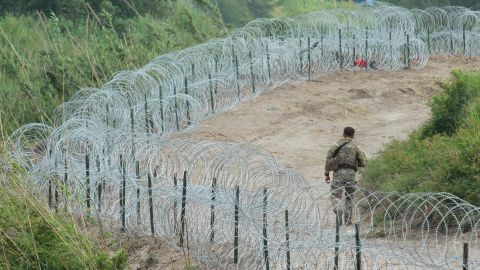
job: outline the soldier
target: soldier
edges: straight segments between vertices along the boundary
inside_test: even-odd
[[[343,134],[343,138],[338,142],[332,146],[327,155],[325,167],[325,180],[327,184],[330,183],[330,171],[333,171],[333,179],[331,185],[332,201],[334,208],[334,212],[339,214],[341,225],[343,216],[342,197],[343,193],[346,192],[345,205],[345,224],[350,226],[352,217],[352,211],[353,197],[356,190],[356,185],[355,176],[356,172],[359,167],[365,167],[367,162],[365,155],[356,144],[352,141],[355,136],[355,130],[351,127],[345,127]]]

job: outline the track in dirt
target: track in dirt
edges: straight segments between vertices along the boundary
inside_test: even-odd
[[[306,82],[284,86],[251,100],[242,103],[230,111],[207,120],[196,130],[180,137],[199,140],[224,141],[249,144],[268,150],[288,167],[300,173],[312,182],[323,181],[323,168],[324,158],[329,148],[339,137],[345,126],[354,126],[357,131],[357,141],[369,158],[383,148],[384,144],[394,139],[404,139],[429,118],[430,114],[428,103],[432,96],[441,90],[439,83],[448,80],[451,76],[451,71],[458,68],[473,69],[478,66],[480,60],[469,60],[461,58],[447,58],[433,57],[423,70],[402,70],[393,72],[379,71],[360,71],[356,73],[346,72],[322,76]]]
[[[370,158],[383,148],[384,144],[394,139],[404,139],[430,117],[428,103],[432,96],[442,91],[438,83],[449,81],[452,69],[473,69],[479,66],[480,60],[466,60],[462,58],[448,58],[432,57],[428,65],[420,71],[404,70],[394,72],[374,71],[345,72],[322,76],[310,81],[284,86],[242,103],[230,111],[206,120],[197,130],[179,137],[193,139],[245,143],[268,150],[290,168],[300,173],[313,183],[320,182],[328,191],[328,185],[323,183],[323,163],[326,152],[330,146],[338,137],[344,126],[351,125],[357,128],[357,141]],[[133,268],[148,266],[154,269],[183,269],[185,265],[182,252],[168,245],[159,245],[149,240],[129,239],[127,243],[139,248],[132,248],[130,262]],[[169,260],[157,260],[164,254],[168,254]]]

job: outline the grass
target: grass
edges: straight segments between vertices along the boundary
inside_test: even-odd
[[[134,69],[144,65],[157,56],[168,52],[185,48],[225,34],[226,30],[222,24],[221,18],[212,14],[213,10],[188,0],[170,2],[164,4],[164,16],[158,18],[148,15],[132,18],[115,18],[105,10],[101,14],[92,13],[82,21],[77,22],[51,14],[42,14],[23,16],[14,16],[8,15],[0,18],[0,117],[2,132],[8,134],[25,123],[36,122],[50,123],[53,110],[59,105],[70,98],[81,87],[99,87],[112,78],[116,72],[127,69]]]
[[[213,38],[222,37],[228,33],[219,10],[210,0],[180,0],[159,3],[162,13],[155,16],[146,14],[132,18],[116,17],[105,10],[97,13],[90,10],[84,20],[75,17],[75,21],[52,13],[17,16],[7,15],[0,18],[0,133],[6,136],[23,124],[35,122],[52,123],[52,115],[55,108],[67,100],[79,89],[85,87],[99,88],[119,71],[141,67],[157,56],[172,51],[186,48]],[[262,5],[260,0],[250,3],[250,9],[258,6],[263,8],[266,16],[291,16],[312,11],[337,7],[354,7],[354,5],[342,2],[307,0],[283,0]],[[246,3],[236,0],[229,0],[228,10],[236,14],[242,10],[247,10]],[[254,19],[254,15],[251,11],[246,18]]]
[[[78,216],[62,210],[56,213],[49,208],[45,200],[38,199],[34,194],[41,194],[30,181],[26,172],[7,157],[3,143],[11,132],[26,123],[35,122],[52,123],[52,113],[56,107],[67,100],[82,87],[99,87],[109,80],[118,71],[140,67],[159,55],[200,43],[212,38],[225,35],[226,30],[215,11],[198,2],[181,0],[164,2],[162,9],[165,13],[154,17],[147,14],[133,18],[116,18],[105,11],[98,13],[90,12],[86,18],[74,21],[61,16],[40,13],[20,16],[7,15],[0,18],[0,139],[0,225],[0,269],[122,269],[126,267],[128,255],[123,249],[111,251],[107,244],[98,242],[89,227],[89,223]]]
[[[127,261],[127,253],[121,249],[113,254],[104,249],[83,231],[79,225],[80,221],[67,211],[51,212],[45,201],[37,198],[35,194],[41,194],[37,190],[33,189],[24,171],[16,164],[8,159],[2,146],[0,153],[2,161],[0,172],[0,269],[116,269],[124,269]]]
[[[341,1],[334,1],[304,0],[282,0],[280,5],[273,9],[271,15],[275,17],[290,16],[294,16],[314,11],[329,9],[344,8],[351,9],[356,7],[356,5],[352,3]]]
[[[226,23],[235,27],[240,27],[259,17],[276,17],[295,16],[306,13],[320,10],[340,8],[355,8],[356,5],[342,0],[333,1],[335,0],[251,0],[247,1],[243,0],[215,0],[216,4],[221,12]]]
[[[434,98],[431,104],[432,110],[432,119],[417,132],[413,133],[407,141],[395,141],[389,144],[375,159],[371,160],[363,175],[366,184],[380,190],[387,191],[418,192],[449,192],[476,205],[480,205],[480,132],[480,72],[453,71],[454,79],[442,87],[446,90]]]
[[[402,6],[408,8],[417,8],[422,9],[427,8],[433,6],[462,6],[477,10],[480,9],[480,5],[477,0],[425,0],[421,1],[415,0],[386,0],[384,1],[395,5]]]

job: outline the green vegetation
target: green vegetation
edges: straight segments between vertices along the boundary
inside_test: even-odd
[[[13,130],[26,123],[39,121],[49,123],[53,110],[82,87],[99,87],[109,80],[118,71],[137,68],[147,63],[158,55],[198,44],[212,38],[225,35],[226,31],[218,10],[207,1],[180,0],[176,1],[92,1],[76,0],[72,1],[0,0],[0,138],[5,139]],[[0,164],[0,269],[122,269],[126,267],[127,253],[122,250],[111,251],[87,235],[79,229],[85,225],[78,216],[73,216],[63,210],[53,214],[44,201],[40,201],[31,196],[32,191],[25,181],[27,177],[16,164]],[[8,158],[0,143],[0,163]]]
[[[271,14],[276,17],[279,16],[294,16],[305,13],[313,11],[329,9],[342,8],[355,8],[356,5],[347,1],[329,1],[307,0],[281,0],[280,5],[275,8]]]
[[[16,16],[7,15],[0,18],[0,126],[4,134],[8,134],[22,124],[33,122],[49,122],[54,108],[66,100],[81,87],[99,87],[110,79],[116,72],[126,69],[138,68],[157,56],[167,52],[188,47],[225,34],[220,16],[210,16],[217,13],[206,5],[199,5],[189,1],[168,1],[169,5],[164,4],[164,14],[159,19],[148,14],[131,18],[117,17],[103,9],[100,13],[90,12],[81,20],[59,16],[54,13]]]
[[[215,1],[223,16],[225,23],[232,26],[238,27],[242,26],[256,18],[261,17],[269,17],[270,12],[275,5],[275,1],[271,0],[253,0],[249,1],[245,0],[219,0]]]
[[[33,196],[31,187],[27,189],[26,177],[21,169],[13,163],[9,162],[0,166],[0,269],[121,269],[125,268],[127,260],[127,253],[123,250],[119,250],[115,255],[110,255],[106,250],[99,248],[96,243],[82,232],[76,222],[80,222],[63,210],[55,214],[47,208],[45,203],[38,200]],[[3,157],[3,151],[0,147],[1,152]]]
[[[398,6],[402,6],[408,8],[419,8],[421,9],[433,6],[462,6],[474,9],[480,9],[480,2],[477,0],[420,0],[422,1],[416,0],[384,0],[384,2],[388,2]]]
[[[51,122],[50,118],[54,109],[69,98],[81,87],[99,87],[109,80],[118,71],[137,68],[145,64],[158,55],[192,46],[212,38],[225,36],[228,30],[223,23],[222,13],[226,21],[236,25],[244,24],[258,16],[291,16],[318,9],[354,6],[340,2],[335,5],[332,1],[320,2],[313,0],[250,1],[238,0],[218,1],[218,6],[211,0],[168,0],[155,2],[143,0],[107,0],[97,1],[77,0],[73,1],[59,0],[51,0],[47,1],[33,0],[12,1],[0,0],[0,49],[0,133],[6,136],[23,124],[33,122]]]
[[[480,205],[480,76],[479,72],[453,71],[454,80],[448,84],[442,85],[445,91],[434,98],[431,104],[432,110],[432,119],[419,131],[411,135],[410,139],[406,141],[396,141],[390,144],[373,160],[369,164],[363,175],[367,184],[384,191],[393,191],[414,192],[427,191],[450,192],[476,205]]]
[[[277,17],[294,16],[313,11],[338,8],[354,8],[355,5],[347,1],[336,1],[328,0],[324,1],[314,0],[237,0],[217,0],[216,2],[223,16],[225,23],[238,27],[242,26],[256,18],[263,17]]]
[[[325,9],[342,8],[355,8],[355,1],[343,0],[255,0],[214,0],[219,9],[220,9],[226,23],[235,26],[241,26],[258,17],[271,17],[294,16],[308,12]],[[480,9],[480,2],[477,0],[391,0],[384,0],[380,2],[387,2],[408,8],[426,8],[432,6],[463,6],[474,9]]]
[[[47,14],[51,12],[63,17],[75,20],[82,20],[93,12],[98,14],[104,12],[108,12],[115,18],[129,18],[141,16],[148,14],[157,18],[163,18],[173,12],[171,7],[178,6],[184,6],[189,9],[193,2],[184,0],[160,0],[156,1],[146,0],[0,0],[0,17],[6,14],[21,15],[39,12]],[[198,6],[211,6],[210,0],[197,0]]]

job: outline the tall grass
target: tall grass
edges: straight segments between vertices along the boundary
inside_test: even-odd
[[[439,192],[449,192],[480,206],[480,72],[453,71],[454,79],[449,83],[443,86],[445,91],[434,98],[432,102],[432,120],[426,124],[421,130],[411,135],[410,139],[406,141],[396,141],[390,144],[373,160],[369,164],[363,175],[367,184],[384,191],[397,191],[414,192],[418,191]]]
[[[214,0],[221,11],[225,22],[235,27],[239,27],[244,25],[254,19],[261,17],[276,17],[295,16],[306,13],[325,9],[346,8],[355,8],[356,5],[348,1],[340,0],[258,0]]]
[[[98,87],[110,79],[117,71],[138,68],[160,54],[194,45],[215,37],[223,36],[226,31],[218,16],[214,16],[190,1],[168,1],[164,17],[157,18],[147,15],[130,19],[114,18],[106,11],[98,14],[92,13],[79,23],[51,14],[40,14],[29,16],[6,16],[0,18],[0,119],[4,134],[8,134],[22,124],[30,122],[49,122],[54,108],[66,100],[81,87]]]
[[[480,9],[480,3],[476,0],[421,0],[423,1],[415,0],[383,0],[386,2],[392,3],[392,4],[409,8],[417,8],[422,9],[433,6],[464,6],[473,9]]]
[[[110,79],[118,71],[137,68],[144,65],[158,55],[188,47],[216,37],[224,36],[227,31],[217,7],[211,0],[180,0],[161,2],[162,12],[154,16],[146,14],[132,18],[116,17],[104,9],[98,13],[85,7],[88,12],[83,20],[79,18],[71,20],[53,13],[47,14],[38,12],[34,15],[15,16],[7,15],[0,18],[0,133],[9,134],[23,124],[33,122],[51,122],[50,118],[54,109],[60,104],[69,99],[80,87],[99,87]],[[354,7],[353,4],[337,1],[297,0],[268,1],[263,5],[260,0],[249,3],[238,0],[229,0],[230,6],[226,7],[229,13],[240,15],[244,19],[254,19],[255,15],[251,10],[258,6],[262,8],[265,16],[291,16],[317,10],[338,7]],[[241,15],[243,11],[249,15]]]
[[[35,194],[40,194],[31,183],[23,170],[7,158],[3,143],[11,132],[23,124],[31,122],[52,122],[51,116],[54,109],[82,87],[99,87],[109,80],[118,71],[137,68],[144,65],[156,56],[200,43],[208,39],[225,35],[226,30],[219,15],[202,5],[201,1],[178,0],[162,2],[164,13],[156,16],[144,15],[133,18],[116,18],[105,10],[100,13],[90,11],[84,19],[78,18],[71,20],[61,16],[39,13],[32,15],[17,16],[7,15],[0,18],[0,140],[0,228],[0,269],[121,269],[126,266],[127,254],[122,249],[114,254],[83,230],[78,217],[62,210],[57,213],[49,209],[44,200],[39,200]]]
[[[276,17],[283,16],[294,16],[302,14],[309,12],[322,10],[326,9],[347,8],[354,8],[357,6],[349,1],[317,0],[281,0],[280,2],[281,4],[275,8],[272,12],[272,16]]]
[[[77,218],[62,209],[55,213],[49,210],[45,200],[39,200],[35,194],[39,194],[29,182],[28,178],[21,168],[7,158],[2,146],[0,146],[1,165],[0,172],[0,269],[122,269],[126,266],[127,255],[123,249],[110,256],[106,249],[101,249],[97,243],[80,229]]]

